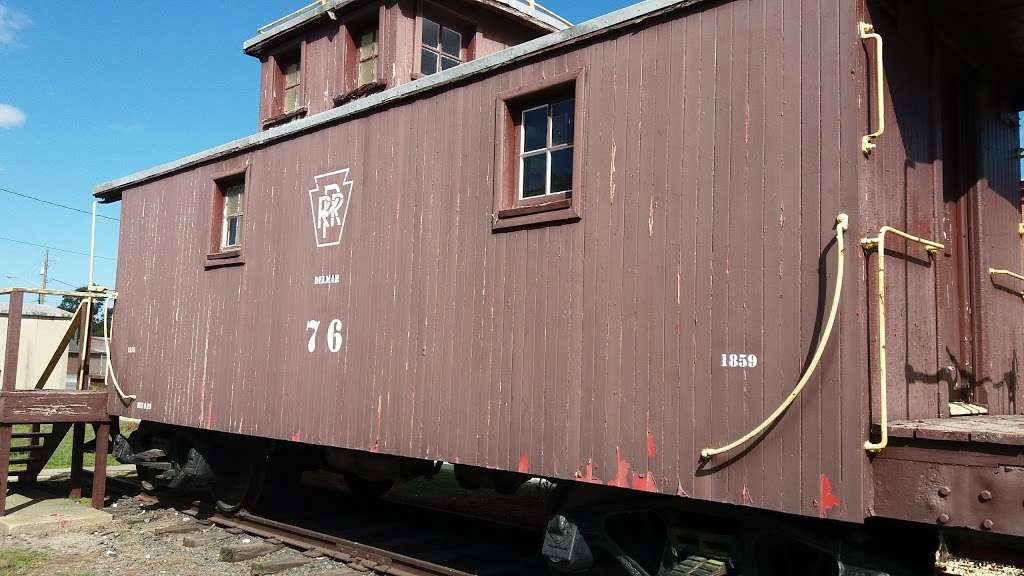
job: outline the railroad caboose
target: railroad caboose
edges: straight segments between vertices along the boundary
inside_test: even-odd
[[[650,0],[572,27],[547,10],[514,0],[324,0],[262,29],[243,49],[262,62],[259,130],[251,136],[98,186],[94,196],[122,206],[113,364],[129,400],[109,398],[109,413],[146,420],[132,450],[171,445],[181,457],[152,482],[181,483],[212,474],[224,508],[241,506],[264,457],[337,470],[369,492],[451,462],[464,485],[513,490],[530,476],[560,483],[543,551],[557,570],[579,571],[610,557],[638,574],[670,574],[688,562],[731,562],[745,574],[814,573],[856,567],[869,574],[922,570],[939,540],[984,551],[1020,547],[1024,531],[1024,408],[1019,385],[1024,319],[1018,111],[1024,103],[1024,7],[1018,2]]]

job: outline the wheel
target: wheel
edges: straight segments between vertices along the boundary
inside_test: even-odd
[[[394,486],[395,480],[370,481],[351,473],[345,472],[343,476],[349,491],[355,500],[360,501],[370,501],[378,499],[389,491]]]

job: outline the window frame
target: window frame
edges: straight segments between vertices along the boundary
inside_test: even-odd
[[[460,64],[465,64],[475,59],[477,36],[477,29],[476,24],[448,8],[427,0],[420,0],[417,4],[417,9],[414,30],[414,36],[413,65],[410,77],[414,80],[429,76],[422,73],[422,52],[424,48],[423,39],[423,20],[428,20],[439,25],[439,42],[442,28],[447,28],[461,34],[460,59]],[[439,67],[435,74],[443,72]],[[439,49],[434,49],[435,53],[440,53]]]
[[[339,72],[340,86],[335,85],[333,100],[335,106],[372,91],[385,88],[388,82],[385,76],[385,60],[390,57],[387,53],[386,5],[382,3],[368,5],[353,12],[346,17],[343,24],[344,41],[339,43],[341,52],[339,56],[340,68]],[[360,36],[371,28],[375,28],[377,32],[377,62],[374,72],[374,81],[363,84],[359,83],[359,67],[361,60],[359,53]]]
[[[286,123],[291,120],[305,116],[307,112],[307,86],[305,54],[305,38],[300,38],[276,48],[268,57],[271,92],[270,100],[266,116],[261,123],[263,129]],[[298,107],[290,111],[285,111],[285,70],[281,62],[292,61],[293,57],[298,65],[299,71],[298,94]]]
[[[206,269],[240,265],[244,263],[244,253],[246,242],[245,223],[248,210],[250,180],[249,175],[249,167],[247,163],[244,168],[225,171],[214,176],[211,180],[211,205],[209,237],[205,265]],[[223,245],[224,236],[226,232],[225,225],[227,221],[225,193],[230,187],[239,183],[243,185],[241,207],[242,225],[241,240],[238,245],[228,246]]]
[[[552,161],[551,157],[554,152],[575,149],[575,120],[573,139],[572,143],[554,145],[552,141],[554,124],[551,111],[553,107],[571,100],[573,104],[573,111],[575,117],[575,99],[568,95],[562,100],[557,99],[522,109],[519,113],[520,118],[518,127],[519,159],[516,176],[517,188],[516,203],[528,202],[536,198],[543,198],[547,200],[554,198],[565,198],[567,194],[571,195],[572,189],[553,192],[551,190]],[[526,159],[542,155],[545,155],[545,191],[542,195],[527,197],[523,196],[525,181],[524,175]],[[545,146],[536,150],[526,151],[526,115],[530,112],[544,108],[546,112],[545,139]]]
[[[496,231],[536,225],[580,220],[584,189],[585,160],[583,136],[587,119],[586,108],[586,81],[584,69],[579,69],[499,93],[496,102],[495,123],[496,133],[494,190],[493,197],[492,230]],[[526,198],[522,197],[522,172],[525,144],[522,116],[527,111],[569,100],[574,100],[574,120],[572,152],[573,177],[571,190]],[[545,189],[550,190],[550,162],[548,162]],[[549,112],[547,144],[550,143],[551,120]],[[551,148],[546,147],[543,152],[549,155]],[[555,149],[564,149],[570,146],[560,146]]]

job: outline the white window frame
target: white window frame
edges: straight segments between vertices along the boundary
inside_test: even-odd
[[[418,72],[422,74],[422,53],[424,49],[430,52],[435,59],[436,65],[434,74],[444,71],[442,60],[446,58],[459,61],[456,66],[461,65],[466,63],[466,50],[463,44],[465,40],[464,35],[460,30],[443,24],[425,17],[421,17],[420,34],[419,42],[420,46],[420,59],[421,61]],[[445,28],[459,36],[459,53],[457,58],[443,50],[443,41]],[[438,26],[438,46],[430,46],[424,43],[423,34],[422,30],[425,22],[430,22]]]
[[[223,205],[221,227],[221,238],[220,247],[222,251],[235,250],[240,248],[244,237],[240,229],[244,224],[245,182],[243,182],[228,185],[222,192]],[[241,188],[240,196],[241,196],[238,206],[238,212],[230,214],[228,212],[228,192],[235,188],[236,186]],[[228,244],[229,222],[232,217],[238,220],[238,228],[236,228],[236,243],[232,244]]]
[[[573,102],[573,113],[575,117],[575,97],[570,97],[522,110],[520,117],[519,142],[518,200],[522,201],[554,195],[567,194],[572,193],[572,186],[567,190],[551,192],[551,154],[556,151],[573,149],[575,145],[575,137],[571,143],[561,144],[552,146],[553,122],[551,111],[555,105],[571,101]],[[545,154],[545,191],[543,195],[524,197],[525,167],[525,159]],[[525,148],[526,142],[526,115],[530,112],[540,109],[546,109],[546,147],[527,152]]]

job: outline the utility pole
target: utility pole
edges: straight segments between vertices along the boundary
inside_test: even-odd
[[[44,249],[44,254],[43,263],[40,271],[41,281],[41,289],[45,290],[47,285],[48,273],[48,249]],[[39,304],[44,304],[44,294],[39,294],[38,300]]]

